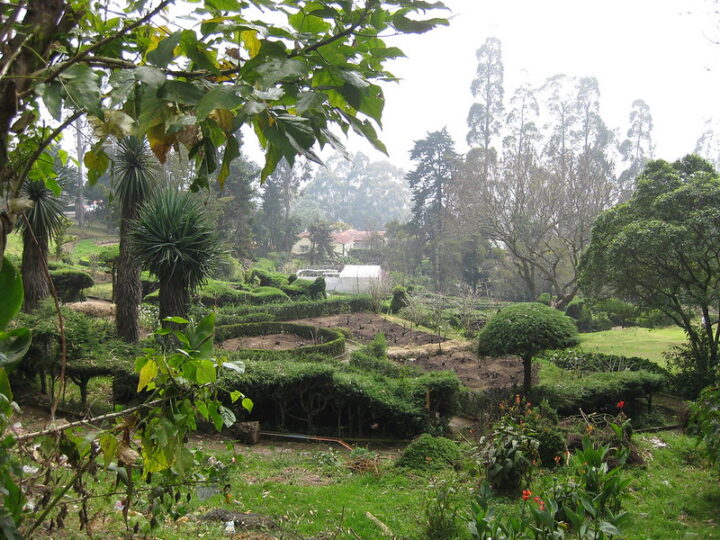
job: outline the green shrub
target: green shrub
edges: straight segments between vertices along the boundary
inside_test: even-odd
[[[262,269],[256,267],[251,270],[249,281],[257,280],[262,287],[273,287],[279,289],[288,285],[288,276],[280,273]]]
[[[720,465],[720,387],[716,385],[705,388],[700,394],[696,402],[691,407],[690,425],[692,433],[697,437],[700,442],[704,443],[704,452],[712,464],[718,468]]]
[[[616,403],[620,401],[625,401],[629,408],[636,406],[636,402],[642,398],[648,399],[655,393],[663,389],[666,383],[666,378],[662,375],[642,370],[636,371],[598,372],[575,375],[568,372],[561,382],[549,383],[542,383],[534,387],[531,395],[534,402],[538,402],[544,399],[562,415],[575,415],[581,408],[585,413],[596,412],[614,412]]]
[[[629,357],[599,353],[588,352],[577,349],[547,351],[540,356],[545,359],[564,369],[583,373],[602,372],[636,371],[643,370],[669,377],[669,372],[648,359],[639,357]]]
[[[552,301],[552,297],[549,293],[545,292],[538,296],[537,301],[539,303],[543,304],[549,307]]]
[[[434,437],[429,434],[424,433],[408,445],[401,455],[396,463],[397,466],[409,468],[415,470],[435,470],[457,466],[461,457],[461,453],[457,443],[449,439],[442,437]]]
[[[402,308],[407,307],[408,303],[407,294],[407,289],[401,286],[397,286],[393,288],[392,293],[393,294],[390,305],[390,313],[397,314]]]
[[[481,439],[481,463],[485,471],[487,481],[493,489],[500,493],[510,495],[517,493],[529,484],[534,468],[533,463],[537,460],[539,443],[534,436],[534,431],[524,422],[525,414],[525,404],[518,399],[503,417],[495,424],[489,437]]]
[[[326,298],[326,282],[324,278],[320,276],[315,279],[312,283],[309,288],[310,295],[312,299],[322,298]]]
[[[361,373],[350,366],[335,363],[327,356],[325,361],[288,360],[276,351],[255,352],[256,359],[245,359],[247,368],[244,374],[229,373],[223,374],[223,384],[227,389],[237,388],[253,399],[255,405],[251,414],[244,413],[237,404],[227,404],[235,409],[238,417],[258,420],[273,428],[327,433],[339,436],[385,436],[404,437],[413,436],[446,423],[455,412],[459,382],[455,374],[450,372],[435,372],[416,377],[397,379],[376,374]]]
[[[599,302],[594,305],[594,311],[598,313],[605,313],[615,326],[634,326],[636,323],[636,319],[640,311],[638,307],[634,305],[616,298],[608,298]]]
[[[362,312],[371,310],[371,298],[366,295],[357,295],[353,296],[338,296],[322,300],[290,302],[252,306],[245,305],[239,306],[231,306],[218,310],[217,319],[217,325],[225,325],[239,322],[238,318],[254,312],[262,312],[272,314],[276,320],[285,321],[346,313]]]
[[[72,302],[84,300],[83,290],[94,285],[94,281],[90,275],[83,271],[70,268],[61,268],[59,269],[50,271],[50,275],[58,296],[62,302]]]

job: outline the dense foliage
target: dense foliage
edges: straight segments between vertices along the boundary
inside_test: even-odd
[[[720,247],[718,229],[720,222],[720,178],[709,163],[696,156],[688,156],[672,164],[660,160],[649,163],[638,180],[636,190],[628,202],[614,207],[601,215],[594,226],[592,242],[580,263],[582,285],[587,292],[595,296],[612,295],[635,302],[646,308],[659,310],[687,332],[695,372],[700,378],[696,390],[713,380],[719,361],[718,353],[720,289]],[[702,317],[701,324],[694,323],[698,313]]]

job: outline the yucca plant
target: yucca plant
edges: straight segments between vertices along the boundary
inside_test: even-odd
[[[49,295],[49,284],[44,271],[47,264],[50,240],[62,231],[65,225],[66,219],[63,213],[63,200],[46,187],[42,180],[26,182],[23,187],[23,196],[33,202],[33,206],[24,212],[24,216],[18,221],[18,226],[23,238],[23,249],[21,271],[23,277],[24,297],[23,311],[29,312],[35,309],[43,298]]]
[[[205,282],[221,253],[219,239],[193,194],[166,189],[157,192],[142,206],[138,219],[134,221],[131,233],[131,243],[134,254],[143,267],[158,278],[160,284],[159,297],[160,319],[170,316],[186,316],[188,311],[189,294]]]
[[[140,275],[140,265],[131,252],[129,242],[131,222],[138,217],[140,207],[152,192],[156,184],[157,167],[146,140],[135,137],[126,137],[119,142],[114,154],[112,173],[112,185],[114,196],[118,199],[121,209],[119,253],[116,265],[116,286],[114,293],[116,304],[116,326],[119,337],[129,342],[136,342],[139,338],[139,307],[142,301],[142,285]]]

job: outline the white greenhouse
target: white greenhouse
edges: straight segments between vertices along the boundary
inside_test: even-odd
[[[373,285],[382,282],[384,278],[381,266],[377,265],[345,265],[341,271],[326,269],[302,269],[297,272],[298,279],[313,280],[321,276],[326,280],[326,292],[353,294],[368,293]]]

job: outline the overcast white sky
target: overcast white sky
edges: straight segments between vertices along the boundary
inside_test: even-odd
[[[720,115],[720,46],[711,40],[720,38],[719,17],[714,14],[714,4],[709,0],[445,0],[453,16],[450,26],[419,36],[403,36],[394,41],[409,57],[393,62],[389,69],[404,80],[399,84],[386,86],[386,104],[382,140],[387,144],[392,162],[407,169],[412,166],[407,155],[414,141],[446,125],[461,151],[465,150],[466,118],[472,99],[469,88],[476,66],[475,50],[491,35],[503,42],[506,98],[523,82],[538,83],[550,76],[561,73],[573,76],[595,76],[600,83],[602,114],[610,128],[627,129],[627,118],[633,99],[642,98],[650,105],[655,125],[656,157],[672,160],[692,150],[707,118]],[[355,138],[348,143],[350,151],[363,151],[376,159],[385,158]]]

